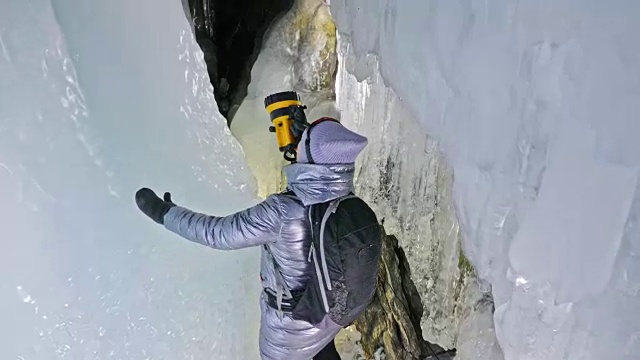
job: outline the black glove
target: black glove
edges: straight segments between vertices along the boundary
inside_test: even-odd
[[[171,200],[171,195],[168,191],[164,195],[164,200],[160,199],[151,189],[143,188],[136,192],[135,199],[138,208],[145,214],[157,223],[160,224],[164,224],[164,216],[172,207],[176,206]]]

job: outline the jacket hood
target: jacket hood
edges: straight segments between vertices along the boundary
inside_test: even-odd
[[[354,164],[329,165],[296,163],[289,165],[284,168],[288,183],[288,189],[293,191],[305,206],[329,201],[349,194],[354,191],[354,185],[353,183],[355,168]]]

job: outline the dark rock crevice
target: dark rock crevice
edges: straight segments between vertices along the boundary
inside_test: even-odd
[[[247,94],[247,89],[251,76],[251,69],[257,58],[265,32],[277,17],[290,9],[294,0],[188,0],[188,8],[194,28],[196,40],[204,53],[204,58],[207,66],[210,79],[214,89],[214,95],[221,114],[227,118],[229,123],[232,115],[230,111],[235,105],[239,105]]]
[[[369,359],[373,359],[375,352],[382,346],[387,359],[391,360],[428,359],[451,359],[456,350],[447,351],[435,344],[430,343],[423,339],[420,324],[423,315],[423,306],[421,298],[415,285],[411,279],[411,274],[408,261],[402,248],[398,244],[398,240],[395,236],[383,234],[383,240],[382,255],[378,280],[377,289],[372,302],[361,317],[354,324],[356,328],[362,335],[361,343],[365,356]]]

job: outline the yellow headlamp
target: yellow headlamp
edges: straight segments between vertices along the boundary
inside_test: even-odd
[[[296,149],[302,134],[301,128],[305,127],[307,124],[306,118],[303,110],[307,108],[302,103],[298,94],[293,91],[288,91],[270,95],[265,98],[265,110],[269,113],[271,121],[273,125],[268,129],[272,132],[275,132],[279,150],[284,153],[284,158],[289,161],[296,161]]]

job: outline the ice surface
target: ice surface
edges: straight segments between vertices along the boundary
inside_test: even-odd
[[[494,319],[498,339],[507,359],[634,359],[640,357],[639,241],[640,196],[638,178],[640,162],[640,121],[640,43],[636,40],[640,29],[640,3],[629,1],[559,1],[521,2],[335,0],[330,3],[337,26],[355,59],[338,79],[337,96],[340,107],[342,98],[362,108],[370,106],[368,94],[345,87],[340,77],[355,76],[364,87],[378,72],[426,133],[432,135],[454,172],[454,201],[466,250],[480,277],[490,282],[497,308]],[[362,117],[354,122],[364,127],[379,120]]]
[[[549,153],[549,161],[541,186],[541,190],[533,209],[524,221],[510,248],[510,262],[517,273],[530,274],[527,280],[539,283],[550,282],[557,290],[558,301],[563,303],[576,301],[587,295],[596,294],[604,290],[612,272],[615,258],[618,251],[626,217],[629,211],[635,184],[637,180],[636,172],[628,168],[591,160],[595,149],[595,132],[579,123],[569,123],[559,134]],[[539,267],[539,259],[545,259],[545,267]]]
[[[0,359],[202,359],[257,359],[258,295],[258,259],[256,249],[229,253],[216,252],[177,238],[139,213],[132,196],[141,185],[174,192],[174,201],[215,214],[224,214],[254,204],[253,186],[239,146],[232,138],[216,108],[201,54],[178,1],[110,1],[33,0],[0,2],[0,200],[1,246],[0,257]]]
[[[466,346],[469,352],[477,355],[493,350],[491,343],[497,342],[492,325],[485,320],[491,318],[491,305],[476,283],[473,269],[460,254],[462,247],[460,228],[455,212],[452,195],[453,175],[434,138],[425,134],[420,125],[412,117],[407,106],[384,82],[376,68],[378,61],[371,55],[356,60],[352,47],[340,37],[339,46],[340,59],[337,77],[337,101],[341,111],[342,123],[367,137],[369,142],[356,165],[356,193],[369,203],[383,221],[387,232],[396,236],[409,261],[411,279],[421,297],[423,315],[421,320],[422,336],[427,340],[449,349],[457,348],[462,352]]]

